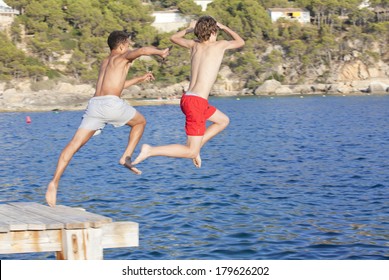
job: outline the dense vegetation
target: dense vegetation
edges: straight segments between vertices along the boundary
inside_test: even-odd
[[[216,0],[209,4],[206,12],[238,32],[247,42],[243,50],[236,51],[226,57],[225,63],[246,81],[246,87],[253,88],[270,77],[282,81],[286,79],[276,71],[283,61],[292,61],[301,80],[294,82],[302,82],[305,74],[325,64],[327,70],[317,78],[325,82],[331,72],[331,66],[353,50],[363,53],[361,59],[368,63],[373,63],[378,59],[388,60],[389,22],[389,0],[370,0],[370,8],[359,8],[362,0],[298,0],[294,1],[280,0]],[[112,30],[125,29],[133,34],[134,47],[152,45],[162,48],[171,45],[168,33],[159,33],[150,25],[153,21],[152,11],[170,8],[176,8],[184,14],[195,18],[202,14],[200,7],[190,0],[178,1],[173,0],[157,1],[122,0],[4,0],[8,5],[20,11],[11,29],[10,38],[1,33],[0,58],[0,80],[8,80],[28,77],[37,81],[46,76],[50,78],[63,77],[71,77],[80,82],[94,82],[97,76],[98,67],[101,60],[108,52],[106,38]],[[187,79],[189,74],[189,57],[186,49],[173,48],[172,54],[164,64],[157,58],[150,60],[138,60],[130,74],[152,70],[161,85],[175,83]],[[312,24],[302,25],[296,22],[280,20],[276,23],[272,23],[266,9],[274,7],[293,7],[306,8],[311,12]],[[57,61],[65,54],[71,54],[71,59],[67,62]],[[27,46],[27,53],[16,48],[22,43]],[[378,43],[380,51],[373,51],[370,46]],[[270,52],[264,53],[270,45],[275,46]],[[58,67],[62,63],[63,68]]]

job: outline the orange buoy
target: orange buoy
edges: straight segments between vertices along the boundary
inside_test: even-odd
[[[27,124],[31,123],[31,119],[30,116],[27,116],[26,119],[26,123],[29,123]]]

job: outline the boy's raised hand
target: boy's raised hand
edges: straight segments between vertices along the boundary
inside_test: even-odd
[[[188,28],[193,29],[195,28],[197,21],[191,21]]]
[[[170,53],[170,51],[172,47],[171,47],[164,49],[160,55],[164,60]]]
[[[217,22],[217,27],[222,30],[226,27],[226,26],[222,24],[219,22]]]
[[[147,72],[147,73],[142,76],[141,75],[141,80],[142,82],[145,81],[147,82],[155,80],[155,78],[152,73],[153,72]]]

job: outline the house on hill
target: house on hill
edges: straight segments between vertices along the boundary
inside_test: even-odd
[[[278,19],[283,18],[285,19],[297,21],[304,24],[306,23],[310,23],[310,13],[308,10],[299,8],[270,8],[269,7],[268,12],[271,18],[272,22],[276,22]]]
[[[155,27],[158,31],[163,32],[168,32],[175,31],[180,28],[187,25],[190,21],[191,20],[186,18],[177,10],[170,10],[168,11],[156,11],[151,15],[155,17],[154,23],[153,21],[152,26]]]
[[[196,4],[201,6],[202,10],[202,11],[206,11],[207,7],[207,5],[213,2],[213,0],[194,0],[194,1]]]
[[[0,0],[0,31],[7,29],[13,22],[14,21],[14,17],[19,14],[19,11],[15,10],[10,7],[2,0]]]
[[[185,16],[177,10],[170,10],[166,11],[156,11],[151,15],[156,18],[152,24],[158,31],[163,32],[167,32],[176,31],[180,28],[188,25],[191,19]],[[206,11],[207,5],[213,2],[213,0],[194,0],[194,2],[202,8],[202,11]]]

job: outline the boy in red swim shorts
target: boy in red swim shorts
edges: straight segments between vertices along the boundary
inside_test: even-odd
[[[204,136],[206,129],[206,120],[210,117],[216,112],[216,108],[208,104],[208,100],[196,95],[189,92],[185,92],[182,97],[180,104],[182,112],[186,115],[186,123],[185,128],[187,136]]]
[[[229,117],[214,107],[208,104],[208,97],[217,76],[225,51],[231,49],[236,49],[244,46],[244,40],[235,32],[228,27],[218,22],[210,16],[201,16],[197,22],[191,22],[187,28],[176,33],[170,38],[172,42],[178,45],[191,50],[191,77],[188,91],[184,93],[181,99],[181,108],[186,117],[186,123],[185,128],[187,136],[187,141],[186,145],[176,144],[161,146],[151,146],[147,144],[142,145],[141,151],[137,158],[133,161],[133,166],[150,157],[157,156],[163,156],[181,158],[191,158],[196,167],[201,167],[201,162],[200,151],[203,145],[216,135],[226,128],[229,123]],[[222,30],[231,36],[232,40],[217,40],[217,34],[219,30]],[[187,39],[183,37],[187,34],[192,32],[196,35],[197,40]],[[206,127],[206,120],[213,123],[208,127]]]

